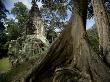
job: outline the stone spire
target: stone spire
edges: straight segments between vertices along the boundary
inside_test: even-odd
[[[36,0],[32,0],[32,6],[30,11],[29,12],[29,19],[27,25],[27,35],[33,35],[34,33],[35,37],[36,37],[43,40],[44,42],[43,38],[44,39],[46,40],[45,33],[44,25],[42,19],[41,18],[41,14],[37,4],[36,5]],[[30,32],[31,32],[31,33],[30,34]]]
[[[29,14],[29,19],[27,25],[27,34],[30,34],[28,35],[32,34],[36,34],[37,36],[38,37],[45,36],[45,31],[43,23],[41,18],[41,14],[37,4],[36,5],[36,0],[32,0],[31,4],[32,3],[31,11],[30,9]],[[32,31],[32,32],[31,33],[31,31]]]
[[[41,15],[40,11],[37,4],[36,5],[36,0],[32,0],[31,4],[32,2],[32,6],[30,12],[29,12],[31,16],[34,16],[35,15],[40,17]]]

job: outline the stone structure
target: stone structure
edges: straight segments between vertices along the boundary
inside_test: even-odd
[[[10,42],[9,47],[10,61],[11,61],[13,66],[15,66],[19,63],[21,63],[25,61],[37,58],[41,55],[39,54],[43,54],[47,51],[49,43],[46,38],[45,33],[45,31],[43,23],[41,18],[39,9],[36,3],[35,4],[35,0],[32,1],[32,6],[30,11],[29,14],[29,19],[27,20],[25,32],[24,31],[25,35],[24,35],[21,37],[20,37],[16,40]]]
[[[38,39],[41,39],[43,42],[46,42],[45,29],[44,27],[43,21],[42,22],[41,15],[40,15],[40,12],[37,4],[37,5],[35,0],[32,0],[32,6],[30,12],[29,12],[29,19],[27,23],[27,26],[26,26],[26,35],[33,35],[36,36]],[[29,32],[32,31],[32,32]],[[31,23],[31,24],[30,23]],[[29,25],[30,24],[30,25]]]

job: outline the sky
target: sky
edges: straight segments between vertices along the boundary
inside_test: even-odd
[[[9,0],[9,1],[5,3],[5,5],[7,9],[7,10],[12,11],[10,10],[14,7],[14,3],[18,2],[22,2],[23,4],[27,6],[28,9],[32,8],[31,7],[31,0]],[[87,26],[86,24],[87,28],[87,29],[91,28],[95,23],[94,17],[93,19],[92,17],[89,21],[87,18]],[[39,8],[42,7],[42,3],[38,2],[37,3]],[[13,18],[13,15],[11,13],[10,16],[9,14],[7,18]]]
[[[91,28],[95,23],[95,18],[91,18],[89,21],[87,18],[87,26],[86,24],[87,29]]]

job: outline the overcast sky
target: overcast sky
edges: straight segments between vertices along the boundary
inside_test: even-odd
[[[31,0],[9,0],[7,1],[9,2],[5,3],[6,7],[9,11],[14,7],[14,3],[20,1],[18,2],[22,2],[25,6],[26,5],[29,10],[31,7]],[[95,25],[95,23],[94,19],[89,19],[91,20],[87,20],[87,29],[93,26],[94,23]],[[43,5],[39,2],[37,3],[40,8],[41,6]],[[12,15],[8,15],[8,18],[12,18],[14,16]]]

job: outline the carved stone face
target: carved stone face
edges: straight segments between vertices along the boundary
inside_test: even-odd
[[[41,36],[41,37],[45,35],[45,32],[43,23],[40,17],[34,17],[33,22],[35,26],[36,30],[35,29],[35,34],[37,34],[37,36]]]

